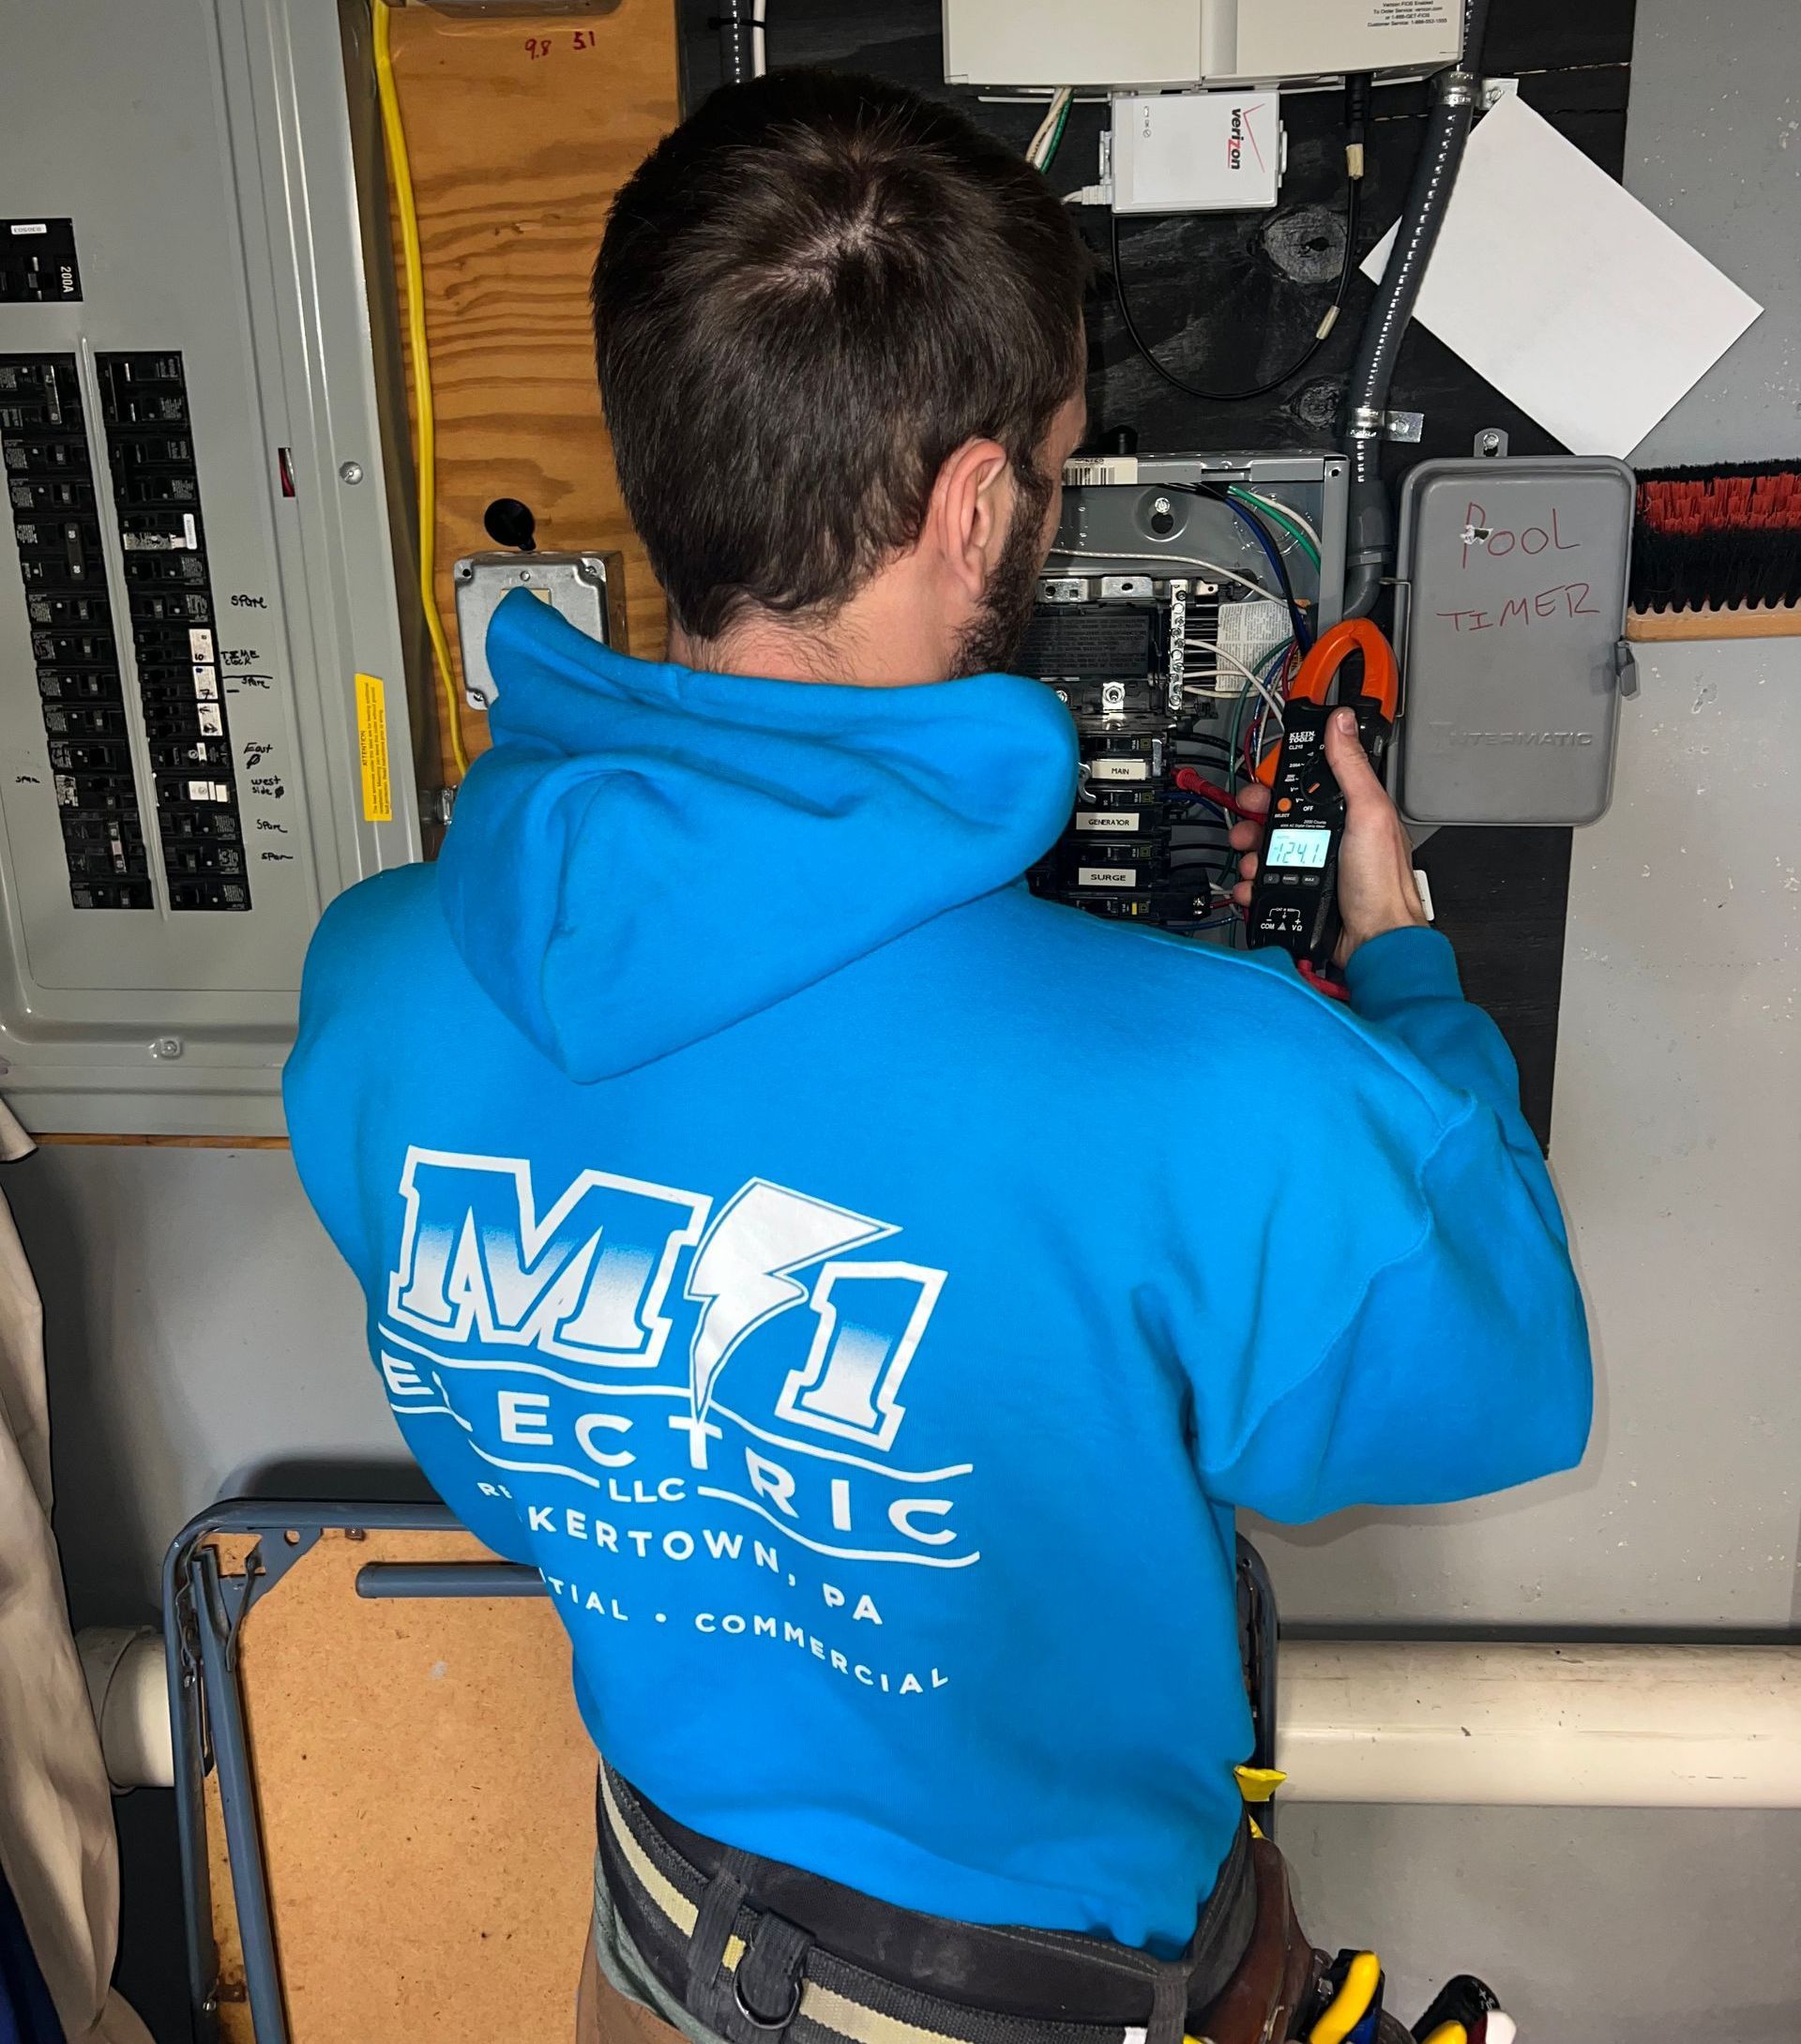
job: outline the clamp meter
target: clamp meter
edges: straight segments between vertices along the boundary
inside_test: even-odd
[[[1324,754],[1327,721],[1337,706],[1355,710],[1361,743],[1378,777],[1382,775],[1398,705],[1399,679],[1394,653],[1380,630],[1366,618],[1344,621],[1324,632],[1307,654],[1287,695],[1280,745],[1261,764],[1259,776],[1271,786],[1267,834],[1252,894],[1247,931],[1249,947],[1280,946],[1315,974],[1330,962],[1341,931],[1337,902],[1338,862],[1346,811],[1346,802]],[[1355,659],[1362,666],[1358,692],[1336,703],[1329,701],[1342,667]]]

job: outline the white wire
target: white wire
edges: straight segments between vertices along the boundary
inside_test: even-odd
[[[1053,93],[1047,112],[1026,150],[1027,161],[1041,171],[1046,167],[1040,158],[1056,128],[1057,120],[1073,99],[1073,88],[1064,87]]]
[[[1212,651],[1233,666],[1264,702],[1279,719],[1283,713],[1281,702],[1262,680],[1228,655],[1219,654],[1219,648],[1203,646],[1200,649]],[[1217,692],[1196,689],[1190,691],[1197,694],[1217,694]]]
[[[1235,656],[1227,652],[1218,643],[1186,635],[1183,643],[1186,650],[1205,652],[1214,656],[1216,661],[1222,661],[1251,685],[1256,686],[1258,678],[1254,673]]]
[[[1279,512],[1306,534],[1317,549],[1323,546],[1320,534],[1305,515],[1288,504],[1267,499],[1242,486],[1232,486],[1235,493],[1252,504]]]
[[[1180,566],[1200,568],[1271,600],[1285,602],[1279,595],[1237,570],[1201,557],[1163,553],[1160,549],[1156,553],[1122,553],[1118,552],[1058,548],[1052,551],[1051,560],[1082,560],[1138,563],[1143,573],[1144,565],[1173,563]]]

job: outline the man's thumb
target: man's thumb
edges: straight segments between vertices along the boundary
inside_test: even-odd
[[[1364,750],[1357,733],[1355,713],[1348,709],[1338,709],[1329,718],[1325,740],[1326,757],[1350,809],[1354,810],[1374,799],[1385,799],[1385,792]]]

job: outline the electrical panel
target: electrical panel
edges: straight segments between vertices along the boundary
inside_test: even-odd
[[[366,7],[292,0],[158,0],[154,34],[134,0],[0,0],[7,110],[0,144],[0,1091],[37,1131],[250,1135],[280,1132],[280,1069],[292,1036],[301,960],[322,908],[347,885],[421,849],[410,677],[425,673],[395,563],[409,542],[383,478],[408,472],[386,290],[388,267]]]
[[[1082,765],[1081,793],[1067,828],[1030,874],[1034,892],[1111,917],[1233,942],[1239,926],[1224,901],[1236,873],[1226,838],[1231,817],[1200,791],[1231,792],[1267,738],[1294,627],[1269,556],[1279,553],[1309,631],[1338,622],[1342,605],[1347,464],[1337,455],[1223,455],[1079,459],[1067,468],[1063,517],[1030,628],[1013,665],[1058,692],[1076,719]]]
[[[1429,71],[1456,62],[1460,51],[1462,0],[1113,0],[1106,8],[1082,0],[943,0],[946,80],[952,83],[1022,87],[1164,88],[1323,82],[1354,70],[1391,76]]]

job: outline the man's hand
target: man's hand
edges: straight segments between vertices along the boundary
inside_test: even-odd
[[[1338,902],[1342,930],[1335,959],[1340,967],[1362,944],[1391,930],[1426,925],[1429,921],[1414,878],[1412,844],[1394,805],[1372,768],[1358,740],[1354,712],[1337,710],[1328,720],[1325,754],[1346,799],[1347,816],[1339,854]],[[1240,881],[1232,893],[1235,904],[1248,909],[1265,829],[1264,818],[1270,798],[1268,789],[1254,784],[1240,792],[1241,806],[1258,812],[1256,820],[1241,820],[1231,831],[1230,843],[1239,854]]]

